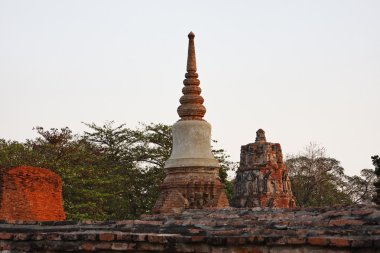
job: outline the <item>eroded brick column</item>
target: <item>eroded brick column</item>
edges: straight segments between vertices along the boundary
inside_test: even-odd
[[[295,198],[291,190],[291,185],[287,168],[284,162],[280,144],[267,142],[264,130],[260,129],[255,133],[257,134],[255,142],[241,146],[241,150],[240,165],[237,174],[234,187],[233,206],[238,207],[269,207],[290,208],[295,207]]]
[[[63,208],[62,191],[62,180],[57,174],[47,169],[23,166],[7,170],[2,177],[2,185],[0,185],[2,189],[0,216],[0,220],[5,220],[12,221],[19,220],[28,221],[32,220],[37,221],[44,221],[65,220],[65,213]]]

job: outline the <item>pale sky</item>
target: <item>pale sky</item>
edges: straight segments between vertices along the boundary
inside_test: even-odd
[[[380,1],[357,0],[277,1],[106,1],[0,0],[0,138],[23,141],[37,136],[32,127],[59,128],[67,126],[77,133],[87,129],[81,122],[101,124],[108,120],[134,128],[140,122],[174,124],[179,118],[176,112],[178,106],[186,67],[187,33],[194,31],[199,77],[207,110],[205,119],[213,125],[213,136],[235,161],[239,160],[240,146],[254,141],[256,129],[262,128],[266,131],[267,141],[281,143],[284,154],[297,154],[311,141],[326,147],[328,155],[339,160],[348,174],[358,174],[362,168],[372,168],[370,156],[380,153]]]

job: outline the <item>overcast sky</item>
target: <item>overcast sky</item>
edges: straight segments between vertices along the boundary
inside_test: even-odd
[[[315,1],[162,1],[77,1],[35,1],[0,0],[0,138],[22,141],[37,136],[32,127],[59,128],[67,126],[77,133],[87,129],[81,122],[101,124],[110,119],[133,128],[140,122],[172,124],[178,120],[177,110],[186,67],[187,33],[194,31],[199,77],[207,110],[205,119],[213,125],[213,136],[235,161],[239,160],[240,146],[254,141],[256,129],[262,128],[266,131],[267,141],[281,143],[284,154],[297,154],[311,141],[326,147],[328,155],[339,160],[348,174],[358,174],[362,168],[372,168],[370,156],[380,153],[380,1],[319,0]]]

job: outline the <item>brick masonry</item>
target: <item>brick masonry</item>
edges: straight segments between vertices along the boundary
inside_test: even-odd
[[[260,129],[256,133],[256,142],[241,146],[240,165],[236,177],[232,205],[236,207],[270,207],[293,208],[296,202],[291,190],[291,185],[286,166],[284,162],[280,144],[267,142],[264,130]]]
[[[218,179],[219,168],[192,167],[193,168],[179,168],[169,169],[166,177],[161,186],[161,192],[153,210],[155,213],[180,213],[184,210],[189,208],[192,209],[198,208],[199,209],[210,207],[221,208],[229,206],[228,200],[224,190],[224,186]]]
[[[72,221],[0,223],[0,251],[7,252],[83,252],[87,251],[98,252],[211,252],[291,253],[344,253],[355,252],[359,253],[380,252],[380,210],[378,206],[340,206],[321,208],[302,208],[287,209],[265,208],[233,208],[219,209],[187,210],[180,214],[162,214],[145,216],[140,220],[131,220],[110,222],[76,222]]]
[[[21,167],[13,168],[2,173],[2,178],[0,182],[1,193],[0,220],[6,220],[10,221],[15,220],[22,220],[26,221],[31,220],[45,221],[58,220],[65,220],[65,215],[63,207],[62,194],[62,180],[57,174],[47,169],[23,166]]]

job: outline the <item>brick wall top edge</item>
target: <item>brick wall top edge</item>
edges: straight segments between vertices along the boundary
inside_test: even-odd
[[[323,216],[323,214],[332,215],[336,214],[339,215],[345,211],[349,215],[353,214],[354,218],[356,213],[376,213],[376,218],[378,215],[380,220],[380,207],[375,205],[363,205],[360,204],[356,205],[339,205],[324,207],[309,207],[303,208],[299,207],[293,208],[269,208],[265,207],[245,208],[236,208],[232,207],[217,209],[213,208],[197,209],[188,209],[180,214],[153,214],[143,215],[140,220],[99,221],[93,220],[74,221],[76,220],[54,221],[11,221],[0,220],[0,224],[31,225],[51,226],[72,225],[82,224],[83,225],[107,225],[126,222],[133,223],[134,221],[165,220],[172,219],[185,220],[188,218],[193,218],[199,216],[205,218],[209,215],[231,215],[235,214],[240,216],[245,215],[249,215],[253,217],[260,217],[264,215],[295,215],[295,216],[308,214],[319,215]]]
[[[172,227],[174,234],[176,226],[192,226],[199,227],[203,230],[227,229],[239,229],[243,230],[262,229],[274,229],[281,230],[284,225],[285,229],[294,231],[306,228],[312,230],[319,228],[323,228],[327,231],[337,231],[341,229],[343,234],[347,228],[351,228],[356,231],[365,233],[364,229],[378,229],[380,234],[380,207],[374,206],[354,205],[356,206],[339,206],[320,208],[275,209],[261,208],[234,208],[218,209],[188,210],[180,214],[169,214],[147,215],[138,220],[104,221],[51,221],[47,222],[29,221],[25,222],[19,221],[0,221],[0,231],[4,229],[11,231],[23,228],[32,231],[37,231],[50,230],[55,228],[64,229],[69,227],[75,230],[75,228],[81,229],[86,228],[94,230],[104,229],[109,230],[122,230],[126,228],[131,228],[135,229],[145,227],[165,227],[165,231],[170,232]]]
[[[43,174],[54,177],[60,178],[56,173],[51,170],[44,168],[35,167],[27,166],[20,166],[18,167],[14,167],[7,170],[7,174],[15,174],[22,173],[30,175],[28,176],[32,176],[35,174],[39,176],[39,177],[43,175]]]

